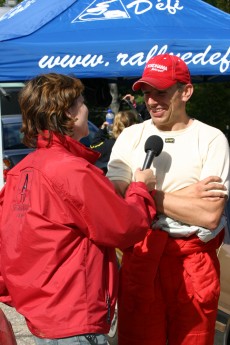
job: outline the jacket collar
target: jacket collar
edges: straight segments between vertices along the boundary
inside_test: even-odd
[[[92,164],[94,164],[100,156],[100,153],[96,152],[77,141],[68,136],[63,136],[57,133],[53,132],[52,131],[52,136],[50,145],[48,146],[47,145],[48,131],[44,131],[43,135],[41,134],[38,135],[37,147],[40,148],[48,147],[57,146],[62,146],[66,148],[69,151],[76,156],[81,157],[85,159]]]

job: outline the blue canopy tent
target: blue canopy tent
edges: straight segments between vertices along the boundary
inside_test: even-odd
[[[55,72],[67,74],[73,74],[80,78],[115,78],[119,77],[132,78],[139,77],[147,60],[154,55],[166,52],[177,55],[186,61],[194,78],[223,80],[230,79],[230,15],[200,0],[65,0],[61,1],[53,0],[25,0],[0,18],[0,81],[23,81],[41,73]]]

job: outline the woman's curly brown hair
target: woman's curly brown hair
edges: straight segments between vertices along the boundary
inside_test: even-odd
[[[65,75],[53,73],[40,75],[27,82],[25,86],[21,91],[19,95],[19,102],[22,114],[22,125],[21,132],[24,134],[23,143],[29,147],[36,147],[38,134],[42,134],[44,130],[47,130],[49,134],[47,139],[49,145],[53,131],[63,136],[65,135],[72,136],[73,133],[74,121],[66,114],[68,110],[73,104],[76,98],[77,98],[82,94],[84,87],[82,83],[79,79]]]

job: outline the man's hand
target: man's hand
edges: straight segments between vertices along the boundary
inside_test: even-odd
[[[172,218],[191,225],[195,225],[214,230],[219,224],[225,205],[227,197],[226,189],[221,180],[218,176],[210,176],[192,185],[171,193],[165,193],[161,191],[156,191],[154,198],[158,212],[166,215]]]
[[[216,176],[210,176],[194,184],[177,191],[176,191],[172,193],[179,196],[183,196],[192,197],[206,199],[208,200],[215,201],[220,198],[225,198],[226,196],[226,187],[222,184],[220,183],[222,182],[220,177]]]

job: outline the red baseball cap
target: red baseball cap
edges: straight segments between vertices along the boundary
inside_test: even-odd
[[[147,84],[157,89],[162,90],[166,89],[170,87],[179,82],[186,84],[191,84],[191,78],[189,70],[185,62],[180,58],[174,55],[167,54],[163,54],[159,55],[153,57],[148,61],[146,65],[141,79],[134,83],[132,87],[133,90],[136,91],[140,89],[143,83]]]

